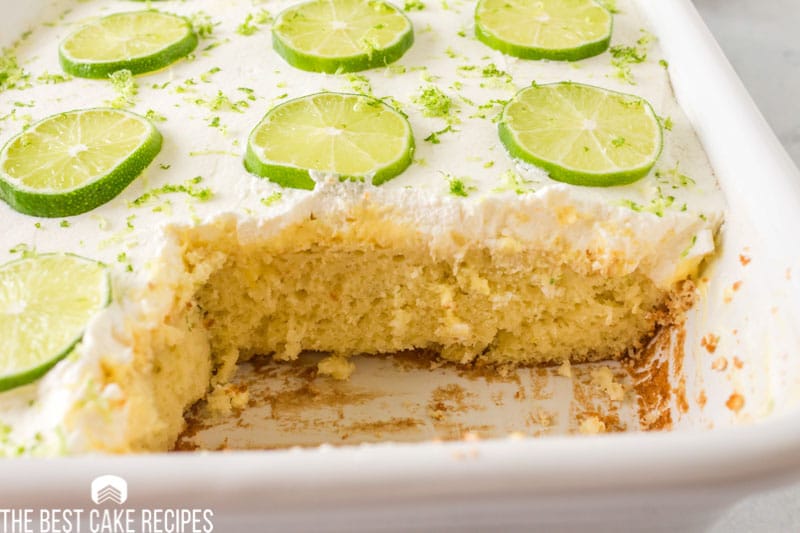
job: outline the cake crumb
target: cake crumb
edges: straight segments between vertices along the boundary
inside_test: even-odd
[[[650,410],[652,411],[647,411],[640,415],[640,420],[642,424],[645,429],[649,429],[655,427],[662,415],[662,412],[655,410]]]
[[[214,416],[228,416],[232,414],[234,410],[241,410],[248,406],[249,400],[249,391],[245,386],[233,384],[227,384],[225,385],[217,385],[213,390],[206,398],[206,402],[205,409],[208,414]]]
[[[733,283],[730,287],[726,287],[723,291],[723,299],[725,303],[730,303],[733,299],[734,293],[740,290],[744,282],[740,280]]]
[[[601,388],[608,396],[612,401],[623,401],[625,394],[625,390],[623,385],[614,381],[614,376],[610,368],[606,366],[591,370],[592,383]]]
[[[745,400],[742,395],[737,393],[733,393],[728,399],[725,404],[727,408],[736,413],[738,413],[743,408],[745,404]]]
[[[731,287],[725,287],[723,290],[723,302],[727,304],[727,303],[731,303],[733,299],[733,291]]]
[[[480,438],[479,434],[473,431],[468,431],[463,434],[463,440],[466,441],[471,442],[475,442],[480,440]]]
[[[581,434],[589,435],[593,435],[605,432],[606,428],[605,423],[599,419],[599,417],[593,415],[587,417],[582,420],[579,430]]]
[[[716,351],[720,336],[710,333],[701,338],[701,346],[705,348],[709,353],[713,353]]]
[[[554,414],[548,412],[543,409],[539,409],[536,413],[532,413],[529,418],[530,421],[544,428],[550,428],[553,424]]]
[[[347,380],[355,370],[356,367],[354,363],[350,361],[345,357],[339,356],[330,356],[323,359],[318,363],[317,367],[319,375],[326,375],[338,380]]]
[[[727,358],[720,356],[712,362],[711,369],[718,371],[723,371],[727,369],[728,363]]]
[[[562,377],[571,378],[572,376],[571,364],[569,360],[564,360],[557,370],[557,374]]]
[[[698,394],[696,400],[701,409],[704,408],[707,402],[707,396],[705,392],[705,390],[701,390]]]

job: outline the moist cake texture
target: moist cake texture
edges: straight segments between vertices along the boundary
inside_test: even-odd
[[[722,220],[724,201],[699,142],[673,96],[666,61],[633,1],[618,0],[610,52],[573,63],[521,60],[490,49],[473,37],[474,2],[428,0],[404,5],[415,31],[415,43],[401,59],[386,67],[353,74],[321,74],[294,69],[271,49],[270,18],[292,2],[261,3],[246,0],[162,1],[151,7],[191,18],[202,40],[191,57],[160,71],[117,82],[71,78],[60,72],[57,43],[90,18],[137,8],[128,1],[49,2],[44,18],[4,51],[19,67],[0,85],[0,143],[5,143],[27,124],[62,111],[112,105],[126,108],[152,119],[164,137],[163,148],[151,166],[114,200],[88,213],[64,219],[41,219],[21,214],[0,202],[0,264],[25,254],[64,251],[106,262],[112,269],[114,302],[92,320],[78,348],[40,380],[0,394],[5,454],[156,451],[169,449],[182,429],[184,410],[230,379],[239,360],[260,353],[291,361],[304,349],[344,356],[424,348],[458,364],[510,365],[592,361],[634,355],[663,326],[670,324],[693,299],[691,279],[702,260],[714,252],[714,238]],[[552,181],[543,170],[513,161],[498,139],[496,121],[504,103],[524,86],[571,80],[640,96],[652,103],[664,126],[664,149],[653,171],[632,185],[604,188],[574,186]],[[417,142],[413,165],[380,187],[316,174],[314,191],[287,189],[248,173],[241,163],[247,136],[268,109],[288,99],[326,90],[373,95],[407,114]]]

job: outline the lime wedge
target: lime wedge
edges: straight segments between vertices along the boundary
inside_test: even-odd
[[[355,94],[319,93],[286,102],[270,110],[250,134],[244,161],[247,170],[284,186],[309,190],[315,188],[312,173],[337,176],[341,179],[369,180],[375,185],[381,184],[403,172],[411,163],[415,146],[411,128],[406,118],[391,107],[376,99]]]
[[[477,38],[489,46],[506,54],[526,59],[545,59],[574,61],[599,54],[607,49],[610,41],[613,21],[611,13],[594,0],[479,0],[475,13],[475,30]]]
[[[105,78],[116,70],[126,69],[136,74],[158,70],[189,54],[197,45],[198,39],[189,22],[184,18],[152,10],[111,14],[81,27],[67,37],[59,46],[59,57],[63,70],[74,76],[89,78]]]
[[[639,97],[575,83],[564,82],[554,84],[528,87],[516,94],[505,106],[499,125],[499,137],[512,156],[547,170],[553,179],[576,185],[599,186],[611,186],[631,183],[646,175],[659,157],[662,146],[662,131],[654,111],[647,101]]]
[[[69,254],[44,254],[13,261],[0,267],[0,390],[6,390],[29,383],[42,376],[61,359],[68,355],[81,338],[89,320],[111,302],[111,286],[107,268],[100,263]]]
[[[380,0],[313,0],[289,8],[279,14],[273,26],[273,47],[289,64],[301,70],[330,73],[359,71],[387,65],[399,59],[411,46],[414,40],[412,24],[398,8]]]
[[[162,138],[157,129],[145,118],[130,112],[116,109],[97,108],[65,112],[42,120],[10,140],[0,152],[0,197],[16,210],[23,213],[43,217],[58,217],[76,215],[90,210],[114,198],[145,169],[160,151]]]

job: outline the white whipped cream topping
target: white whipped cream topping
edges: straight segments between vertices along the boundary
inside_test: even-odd
[[[125,316],[162,317],[171,303],[168,286],[144,302],[125,299],[129,290],[151,281],[153,259],[175,248],[162,229],[171,224],[196,224],[221,216],[235,216],[241,225],[240,235],[267,235],[314,212],[345,211],[368,198],[429,236],[432,248],[443,254],[459,253],[450,231],[455,228],[470,240],[503,247],[511,239],[526,246],[547,247],[558,239],[577,249],[598,250],[596,269],[607,267],[603,253],[625,258],[624,270],[639,269],[663,287],[714,248],[713,234],[720,223],[725,203],[700,144],[674,98],[657,41],[645,46],[648,60],[630,66],[634,85],[621,78],[608,53],[575,63],[519,60],[492,50],[474,38],[472,1],[424,0],[425,9],[407,12],[415,27],[415,45],[393,66],[350,75],[328,75],[295,70],[272,50],[268,23],[249,36],[236,32],[248,15],[267,9],[273,16],[293,2],[280,0],[264,3],[249,0],[159,1],[150,7],[186,16],[205,11],[213,24],[213,35],[202,40],[192,57],[161,71],[135,78],[138,88],[131,111],[167,118],[155,123],[165,138],[162,150],[151,166],[117,198],[87,214],[65,219],[41,219],[19,214],[0,201],[0,263],[18,257],[22,249],[40,252],[67,251],[107,262],[114,270],[116,302],[91,323],[81,348],[35,384],[0,394],[0,421],[14,428],[9,440],[35,446],[34,434],[43,432],[44,452],[119,447],[126,417],[115,409],[73,409],[81,402],[111,402],[121,394],[118,389],[93,390],[102,357],[122,363],[132,357],[125,341]],[[524,86],[570,80],[643,96],[673,127],[665,133],[664,151],[652,174],[630,186],[587,189],[554,182],[542,170],[513,162],[502,147],[493,118],[500,112],[503,102]],[[365,91],[398,106],[407,114],[416,138],[415,163],[401,175],[380,187],[321,178],[315,192],[285,189],[244,171],[242,157],[248,134],[268,109],[283,100],[324,90],[348,92]],[[61,74],[56,51],[59,42],[79,25],[98,16],[146,7],[126,1],[56,1],[15,51],[21,64],[31,75],[32,87],[0,93],[0,143],[5,143],[27,123],[70,109],[104,106],[117,97],[111,83],[101,80],[76,79],[56,84],[36,80],[44,74]],[[632,0],[619,0],[611,46],[635,46],[646,26]],[[432,84],[451,97],[453,110],[448,118],[426,117],[416,97]],[[212,199],[202,202],[184,193],[157,194],[133,204],[145,194],[169,184],[210,189]],[[461,180],[469,193],[466,198],[450,194],[450,179]],[[438,145],[424,139],[449,127],[453,130],[438,134]],[[105,435],[105,443],[92,442],[87,435]]]

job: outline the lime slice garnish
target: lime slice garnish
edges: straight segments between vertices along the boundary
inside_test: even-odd
[[[145,118],[130,112],[116,109],[97,108],[67,112],[52,116],[34,124],[8,142],[0,152],[0,197],[19,212],[42,217],[58,217],[76,215],[90,210],[114,198],[145,169],[160,151],[162,138],[157,129]]]
[[[111,286],[107,268],[101,263],[68,254],[44,254],[13,261],[0,267],[0,390],[5,390],[29,383],[43,375],[62,358],[68,355],[81,338],[89,320],[111,302]]]
[[[516,94],[505,106],[499,125],[500,139],[512,156],[545,169],[553,179],[575,185],[608,186],[632,183],[648,173],[660,155],[662,144],[662,131],[653,108],[647,101],[639,97],[575,83],[565,82],[555,84],[527,87]]]
[[[198,39],[189,21],[181,17],[152,10],[132,12],[117,13],[99,19],[81,27],[66,38],[59,47],[59,57],[63,70],[75,76],[90,78],[105,78],[116,70],[126,69],[136,74],[158,70],[189,54],[197,45]]]
[[[610,41],[613,21],[611,13],[594,0],[479,0],[475,13],[475,30],[477,38],[491,47],[509,55],[527,59],[545,59],[574,61],[599,54],[607,49]]]
[[[378,185],[402,173],[411,163],[415,146],[410,125],[405,117],[382,101],[362,95],[330,93],[318,93],[286,102],[270,110],[250,134],[244,162],[249,171],[287,187],[313,190],[315,182],[311,174],[334,175],[342,179],[368,180]]]
[[[276,19],[272,32],[274,49],[291,65],[302,70],[330,73],[343,72],[353,72],[387,65],[399,59],[411,46],[414,40],[412,24],[399,9],[381,0],[314,0],[285,9]]]

